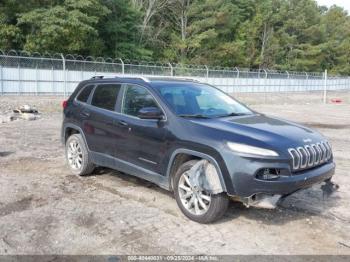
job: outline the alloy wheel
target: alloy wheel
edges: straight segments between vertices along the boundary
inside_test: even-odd
[[[187,172],[184,172],[181,176],[179,181],[178,188],[179,196],[181,201],[183,205],[191,214],[196,215],[201,215],[205,214],[208,210],[211,202],[211,195],[200,188],[198,186],[192,185]]]
[[[82,166],[83,160],[83,153],[80,145],[78,141],[74,140],[72,140],[69,144],[67,150],[67,157],[70,167],[75,170],[79,170]]]

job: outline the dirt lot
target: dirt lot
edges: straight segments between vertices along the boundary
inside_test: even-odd
[[[341,105],[301,104],[259,105],[255,103],[254,108],[262,112],[287,118],[317,129],[329,138],[332,143],[337,166],[336,175],[333,180],[340,185],[340,190],[329,198],[324,198],[319,186],[298,193],[289,197],[275,210],[246,209],[241,203],[232,203],[223,220],[211,225],[200,225],[185,218],[177,207],[173,195],[147,182],[110,170],[100,170],[91,176],[82,178],[70,174],[65,164],[63,148],[60,143],[60,131],[61,119],[60,106],[61,98],[35,97],[0,97],[0,113],[4,114],[16,105],[27,103],[36,105],[43,114],[41,120],[31,121],[21,120],[0,124],[0,254],[258,254],[350,254],[350,105],[346,103]]]

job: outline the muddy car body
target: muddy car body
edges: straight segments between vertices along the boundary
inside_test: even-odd
[[[164,188],[175,192],[175,197],[183,213],[191,219],[203,223],[215,221],[224,213],[230,196],[247,205],[273,207],[280,198],[318,183],[329,182],[334,173],[335,167],[330,144],[321,134],[308,128],[289,121],[267,116],[249,109],[214,87],[191,80],[152,78],[128,78],[120,77],[112,78],[96,77],[92,79],[81,82],[68,100],[64,102],[64,118],[62,128],[62,140],[66,147],[67,162],[74,173],[81,175],[90,174],[96,166],[109,167],[150,181]]]

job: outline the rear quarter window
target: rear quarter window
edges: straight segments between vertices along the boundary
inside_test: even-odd
[[[94,86],[95,85],[89,85],[85,87],[84,87],[82,91],[81,91],[77,97],[77,99],[78,101],[86,103],[87,102],[92,90],[93,90]]]

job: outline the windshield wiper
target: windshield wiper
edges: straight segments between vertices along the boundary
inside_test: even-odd
[[[246,113],[237,113],[233,112],[228,114],[223,115],[219,115],[216,117],[226,117],[235,116],[239,116],[250,115]]]
[[[198,114],[181,114],[177,116],[180,116],[178,117],[189,118],[196,118],[209,119],[209,117],[204,115]]]

